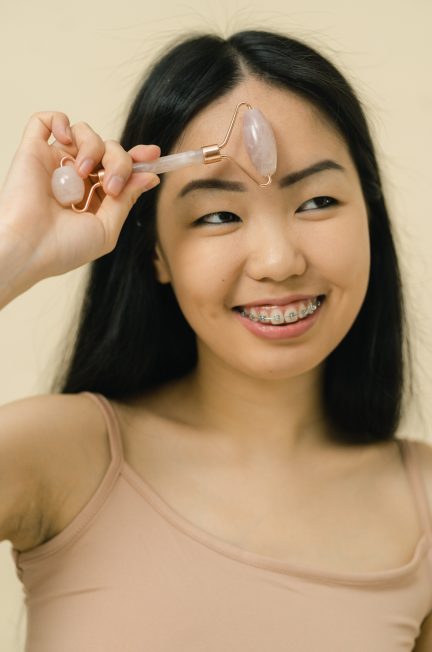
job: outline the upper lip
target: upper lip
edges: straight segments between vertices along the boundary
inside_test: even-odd
[[[318,293],[309,295],[301,294],[296,294],[288,295],[284,297],[269,297],[256,300],[252,301],[248,301],[240,305],[245,306],[253,306],[276,305],[286,305],[294,302],[303,300],[307,301],[315,298],[322,295]]]

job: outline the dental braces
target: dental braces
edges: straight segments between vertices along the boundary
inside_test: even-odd
[[[311,302],[307,308],[305,308],[298,312],[296,311],[292,311],[288,314],[288,318],[292,320],[295,318],[304,318],[306,315],[311,314],[316,311],[321,304],[321,303],[318,299],[314,302]],[[242,310],[240,314],[244,317],[247,317],[253,321],[258,322],[256,321],[264,322],[276,320],[279,323],[283,318],[281,315],[269,316],[268,317],[261,313],[257,315],[253,312],[249,314],[246,310]]]

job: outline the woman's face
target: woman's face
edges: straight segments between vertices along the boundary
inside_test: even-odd
[[[272,87],[258,80],[247,79],[218,101],[210,105],[191,121],[174,151],[183,151],[222,142],[237,104],[244,101],[261,110],[275,131],[278,156],[277,170],[269,187],[259,187],[230,161],[186,168],[165,175],[158,199],[157,214],[158,241],[155,264],[160,283],[170,282],[184,316],[196,334],[200,364],[219,362],[247,375],[262,379],[287,379],[317,367],[339,343],[350,329],[364,300],[369,277],[370,255],[367,212],[358,176],[344,141],[314,106],[292,93]],[[252,332],[233,308],[269,298],[283,298],[290,294],[325,295],[325,299],[316,314],[313,326],[297,337],[270,339]],[[256,176],[243,145],[241,122],[244,106],[240,111],[231,139],[223,152],[231,156]],[[281,182],[286,176],[330,159],[343,169],[323,169],[293,183]],[[217,180],[219,187],[187,187],[191,182]]]

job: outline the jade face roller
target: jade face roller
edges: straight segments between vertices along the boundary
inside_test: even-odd
[[[191,165],[216,163],[224,159],[228,159],[240,167],[245,174],[261,187],[269,185],[276,170],[277,162],[277,153],[275,137],[270,125],[261,112],[244,102],[237,105],[227,133],[222,143],[206,146],[199,149],[163,156],[150,163],[134,163],[132,167],[133,172],[151,172],[158,174],[175,170]],[[103,169],[89,175],[90,181],[93,183],[83,208],[79,209],[75,205],[83,201],[85,190],[84,180],[80,177],[74,167],[66,164],[68,160],[74,162],[74,157],[65,155],[60,162],[60,167],[55,170],[52,176],[52,192],[59,203],[65,206],[70,206],[77,213],[86,212],[96,189],[102,185],[105,171]],[[228,155],[221,154],[221,150],[226,146],[231,135],[238,112],[241,106],[247,107],[243,120],[243,140],[252,165],[258,174],[266,180],[260,183],[243,167]]]

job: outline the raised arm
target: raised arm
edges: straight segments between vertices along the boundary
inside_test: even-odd
[[[132,174],[132,163],[150,161],[160,156],[160,148],[154,145],[138,145],[127,152],[115,140],[105,141],[86,123],[79,123],[71,127],[67,116],[57,111],[33,114],[24,130],[22,140],[12,162],[0,193],[0,308],[44,278],[65,273],[112,251],[116,246],[121,229],[131,208],[142,192],[156,186],[160,179],[153,173]],[[80,456],[77,438],[91,423],[92,414],[85,406],[77,408],[77,401],[86,400],[79,396],[50,395],[23,399],[0,407],[0,540],[10,540],[18,550],[30,549],[47,539],[58,519],[58,506],[66,501],[76,483],[75,469],[85,468],[85,461]],[[74,164],[89,188],[88,174],[102,164],[105,170],[103,187],[95,192],[88,213],[75,213],[71,208],[61,206],[52,195],[51,176],[65,154],[77,159]],[[64,457],[69,454],[79,457],[77,465],[71,465]],[[90,471],[82,477],[93,477]],[[55,140],[50,145],[51,135]]]
[[[159,178],[153,173],[132,174],[132,163],[151,161],[160,156],[160,148],[154,145],[138,145],[127,152],[114,140],[105,141],[84,121],[71,127],[67,115],[57,112],[41,112],[33,115],[26,126],[21,143],[16,153],[0,193],[0,309],[43,278],[65,273],[112,251],[116,246],[121,229],[132,206],[141,194],[157,185]],[[96,191],[88,212],[79,214],[57,202],[51,191],[51,176],[65,154],[76,158],[75,167],[89,187],[88,174],[102,164],[106,171],[102,190]],[[48,141],[52,135],[55,139],[51,145]]]

